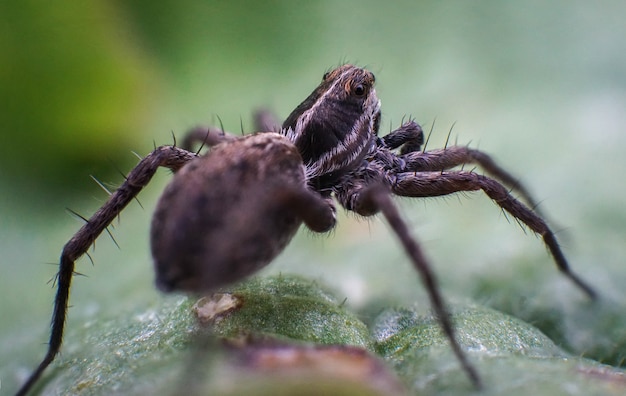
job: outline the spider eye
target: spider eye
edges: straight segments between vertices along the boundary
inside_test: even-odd
[[[366,91],[366,87],[362,84],[358,84],[353,87],[353,94],[357,96],[357,97],[361,97],[365,95]]]
[[[331,72],[328,72],[324,73],[322,80],[323,81],[325,81],[328,77],[330,73]]]

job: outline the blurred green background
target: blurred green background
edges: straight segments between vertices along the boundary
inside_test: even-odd
[[[8,388],[42,356],[54,291],[46,282],[56,273],[55,262],[63,245],[82,224],[67,214],[66,206],[89,217],[107,197],[89,176],[116,186],[137,161],[132,152],[146,155],[155,145],[168,144],[195,124],[216,124],[218,116],[228,131],[251,130],[250,112],[264,105],[284,117],[311,92],[327,69],[348,61],[371,69],[377,76],[377,91],[383,103],[383,134],[409,115],[429,129],[436,119],[430,147],[442,146],[453,123],[452,139],[488,152],[529,186],[554,224],[573,267],[621,309],[625,299],[626,265],[625,151],[626,147],[626,3],[618,1],[435,2],[327,1],[257,2],[231,1],[55,1],[0,2],[0,313],[0,380]],[[483,195],[469,194],[452,198],[402,201],[402,208],[431,259],[449,298],[469,298],[521,316],[537,307],[568,312],[569,302],[582,300],[581,295],[559,276],[539,239],[525,234]],[[397,300],[409,304],[423,297],[419,280],[383,222],[344,216],[330,238],[303,232],[266,273],[291,272],[309,275],[332,285],[356,310],[367,311]],[[112,230],[121,250],[105,235],[96,243],[93,268],[88,259],[80,260],[78,271],[88,276],[78,278],[73,289],[69,327],[163,299],[154,289],[148,246],[148,228],[155,201],[169,175],[162,171],[140,197],[143,208],[133,202]],[[585,343],[598,334],[564,340],[589,350]]]

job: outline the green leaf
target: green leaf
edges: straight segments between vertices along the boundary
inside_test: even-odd
[[[69,329],[62,355],[43,378],[42,393],[87,395],[108,394],[142,394],[163,393],[164,388],[174,392],[182,383],[212,390],[212,394],[262,394],[299,392],[303,389],[355,395],[365,391],[380,394],[404,392],[404,388],[419,394],[467,394],[475,391],[453,354],[435,319],[409,307],[387,308],[374,319],[369,329],[330,292],[318,283],[301,277],[280,275],[272,277],[252,279],[224,292],[239,301],[206,324],[199,321],[192,306],[195,301],[181,297],[166,298],[158,307],[145,307],[138,312],[122,314],[108,320],[94,320],[77,329]],[[452,304],[452,315],[458,340],[485,382],[485,394],[528,394],[530,389],[535,395],[574,394],[583,395],[601,391],[605,394],[618,394],[626,388],[625,372],[590,360],[569,355],[533,326],[511,316],[471,303]],[[212,342],[216,337],[229,341],[230,347],[224,348]],[[387,362],[388,370],[375,356]]]

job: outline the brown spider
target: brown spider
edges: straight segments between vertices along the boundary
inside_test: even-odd
[[[367,217],[381,212],[400,240],[415,267],[419,271],[429,296],[433,310],[461,365],[476,386],[480,386],[480,378],[454,337],[454,330],[428,263],[392,201],[391,195],[414,197],[432,197],[464,191],[482,190],[498,205],[543,238],[559,269],[589,296],[595,297],[594,290],[571,271],[552,231],[541,217],[510,194],[508,188],[515,189],[532,208],[535,202],[521,185],[486,154],[466,147],[457,146],[422,152],[423,132],[419,125],[410,120],[384,137],[378,137],[381,109],[374,87],[375,78],[371,72],[351,65],[343,65],[325,74],[321,83],[291,114],[280,128],[274,128],[271,121],[260,120],[264,130],[278,130],[239,137],[212,129],[196,130],[185,144],[200,140],[213,148],[208,154],[202,155],[174,146],[160,146],[143,159],[129,174],[125,182],[64,246],[61,257],[48,353],[17,394],[26,394],[59,352],[62,340],[75,261],[84,254],[100,234],[149,181],[159,167],[168,167],[176,173],[158,202],[151,225],[151,247],[156,273],[156,283],[161,290],[203,293],[240,280],[271,262],[286,246],[302,223],[315,232],[328,232],[336,222],[333,197],[346,209]],[[449,169],[468,163],[480,165],[492,178],[469,171]]]

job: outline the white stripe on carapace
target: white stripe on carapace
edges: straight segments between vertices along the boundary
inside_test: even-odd
[[[342,77],[347,74],[351,72],[354,68],[346,68],[346,70],[337,77],[332,85],[322,94],[310,108],[301,114],[296,123],[295,130],[289,128],[285,134],[289,140],[291,140],[294,144],[301,136],[303,131],[307,126],[315,112],[321,103],[325,102],[326,97],[332,93],[337,85],[342,81]]]
[[[364,153],[362,152],[370,142],[370,138],[369,133],[366,138],[359,140],[361,136],[363,123],[370,123],[368,130],[373,132],[374,115],[380,110],[380,100],[376,99],[376,102],[371,112],[364,112],[342,141],[339,141],[337,145],[328,152],[323,155],[316,161],[306,166],[306,175],[307,179],[320,176],[348,166]],[[376,98],[375,90],[372,87],[369,98]],[[347,153],[349,155],[341,161],[337,160]],[[351,146],[357,142],[356,148]],[[368,106],[369,100],[366,104]]]

